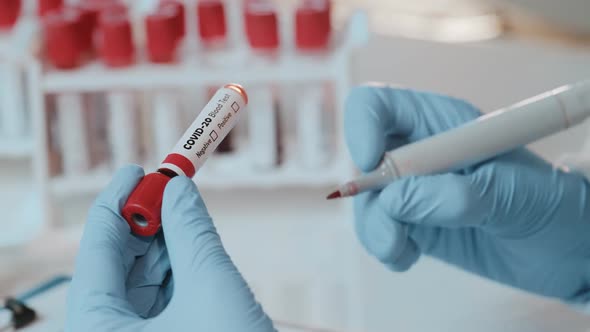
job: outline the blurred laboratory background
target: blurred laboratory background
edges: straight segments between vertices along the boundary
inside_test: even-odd
[[[407,273],[392,273],[366,254],[354,236],[351,201],[325,202],[327,190],[356,174],[343,140],[342,112],[349,88],[366,81],[379,81],[466,98],[487,112],[566,83],[590,78],[590,1],[581,0],[143,0],[0,0],[0,219],[0,295],[16,295],[58,275],[70,275],[89,205],[117,168],[128,163],[138,163],[151,173],[220,85],[231,82],[243,84],[250,97],[248,111],[195,178],[228,251],[272,319],[334,331],[536,331],[589,331],[590,318],[564,305],[487,281],[425,256]],[[530,148],[553,162],[564,154],[590,150],[586,125],[534,143]],[[59,325],[64,316],[63,293],[40,301],[45,320]]]

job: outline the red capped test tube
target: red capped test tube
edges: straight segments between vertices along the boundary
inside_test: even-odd
[[[268,0],[249,0],[245,2],[244,13],[244,17],[246,34],[249,44],[253,49],[271,51],[277,49],[279,45],[278,18],[278,14],[275,5]]]
[[[94,52],[94,34],[98,26],[98,20],[101,13],[106,10],[115,8],[124,9],[125,5],[118,0],[81,0],[81,1],[72,5],[73,7],[80,11],[81,19],[81,24],[82,44],[83,50],[90,53]]]
[[[198,27],[199,34],[202,41],[207,44],[225,43],[227,31],[224,4],[222,0],[198,0],[197,5]]]
[[[21,11],[22,4],[21,0],[0,0],[0,30],[8,30],[12,28],[16,23],[20,15]]]
[[[122,7],[112,7],[102,11],[99,16],[99,28],[98,43],[101,57],[104,63],[110,67],[123,67],[131,65],[135,62],[135,47],[133,37],[131,22],[126,8]]]
[[[135,234],[149,236],[156,234],[161,227],[161,212],[163,193],[166,185],[171,178],[180,175],[192,178],[205,162],[218,145],[236,124],[241,113],[245,110],[248,100],[246,92],[239,84],[229,84],[221,87],[182,136],[170,154],[167,155],[155,173],[150,173],[143,178],[131,194],[122,210],[122,214]]]
[[[297,48],[303,50],[317,50],[327,48],[329,44],[331,32],[331,4],[330,0],[301,0],[300,4],[296,11],[295,18],[295,36]]]
[[[159,6],[159,9],[172,8],[175,10],[176,16],[176,22],[179,35],[178,37],[182,39],[186,34],[186,8],[183,2],[179,0],[162,0]]]
[[[145,21],[145,27],[147,39],[147,52],[150,61],[156,63],[170,63],[175,61],[180,31],[178,31],[178,9],[175,7],[160,7],[153,13],[146,16]]]
[[[51,12],[46,15],[43,20],[43,32],[45,52],[50,63],[55,67],[61,69],[70,69],[78,67],[81,63],[82,55],[80,28],[81,24],[79,11],[69,8],[63,8]]]

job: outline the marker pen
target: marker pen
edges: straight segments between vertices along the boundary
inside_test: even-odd
[[[449,172],[476,164],[578,124],[590,116],[590,80],[561,87],[513,105],[482,116],[475,120],[453,129],[399,148],[386,153],[377,169],[341,186],[335,191],[328,195],[328,199],[351,196],[366,191],[382,189],[396,179],[407,176],[415,176]]]
[[[173,177],[180,175],[192,178],[203,165],[207,159],[236,124],[240,115],[244,110],[248,102],[248,98],[244,89],[236,84],[227,84],[218,91],[204,108],[174,147],[171,153],[167,155],[155,173],[150,173],[143,178],[130,196],[122,210],[123,215],[133,232],[139,235],[148,236],[154,235],[159,230],[161,223],[160,214],[164,189],[169,180]]]

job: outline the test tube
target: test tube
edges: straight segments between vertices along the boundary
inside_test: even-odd
[[[250,46],[256,53],[266,55],[275,54],[279,46],[278,15],[276,6],[270,0],[249,0],[245,2],[244,11],[244,18],[246,35]]]
[[[167,154],[163,161],[160,165],[157,172],[146,175],[130,195],[122,210],[122,214],[135,234],[146,236],[151,236],[157,233],[161,224],[161,211],[163,191],[168,181],[175,176],[182,175],[192,178],[204,164],[207,159],[225,136],[236,124],[240,115],[248,104],[248,98],[243,88],[236,84],[229,84],[221,87],[174,146],[171,153]]]
[[[324,166],[327,162],[329,158],[327,127],[325,121],[324,111],[325,99],[323,86],[320,84],[311,84],[306,86],[301,87],[300,96],[298,99],[297,112],[297,133],[299,153],[301,164],[304,168],[318,168]]]
[[[4,30],[9,30],[13,28],[17,21],[20,15],[22,5],[21,0],[2,0],[0,3],[0,33]]]
[[[178,29],[178,7],[163,7],[157,8],[156,12],[151,14],[146,17],[146,27],[148,56],[151,61],[155,63],[172,63],[176,61],[176,54],[180,32]],[[172,91],[155,91],[153,98],[153,109],[154,145],[157,158],[162,158],[174,145],[182,130],[180,118],[179,99],[179,94]]]
[[[280,163],[281,155],[281,145],[279,141],[280,133],[280,126],[278,107],[274,97],[273,91],[271,86],[259,86],[250,88],[250,100],[251,110],[248,115],[249,123],[250,155],[252,164],[255,168],[262,169],[267,169],[272,168]]]
[[[73,175],[86,171],[90,166],[90,159],[88,145],[86,115],[83,110],[83,100],[81,94],[71,93],[62,93],[56,96],[56,115],[58,127],[59,144],[62,161],[62,170],[64,174]],[[43,22],[44,44],[48,61],[56,68],[62,70],[70,70],[78,68],[81,64],[82,52],[80,41],[80,16],[78,11],[67,8],[63,8],[46,13]]]
[[[109,91],[106,96],[108,108],[108,133],[111,162],[111,166],[116,168],[128,163],[139,163],[139,139],[137,103],[132,92],[128,91]],[[130,66],[135,62],[135,52],[131,24],[126,8],[117,5],[101,10],[99,17],[99,41],[102,60],[108,66],[115,69]]]

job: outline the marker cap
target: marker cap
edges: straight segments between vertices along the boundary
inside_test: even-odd
[[[129,225],[133,233],[143,236],[151,236],[156,234],[161,226],[161,212],[164,189],[171,178],[161,173],[150,173],[143,178],[134,190],[128,199],[122,210],[122,214]]]
[[[303,0],[296,11],[295,23],[296,45],[298,49],[310,50],[326,48],[329,42],[331,31],[331,17],[330,19],[331,4],[329,0]]]
[[[129,17],[125,8],[114,7],[104,10],[100,15],[99,20],[100,30],[98,41],[101,57],[106,65],[112,67],[121,67],[130,65],[134,62],[135,54],[135,48],[133,40],[132,29]]]
[[[5,30],[10,29],[14,26],[18,19],[20,15],[22,5],[21,0],[0,0],[0,30]]]
[[[226,34],[226,27],[224,6],[222,0],[199,0],[197,4],[197,10],[199,33],[202,40],[206,42],[213,41],[225,38]]]
[[[45,51],[49,62],[58,69],[69,69],[77,67],[81,64],[81,56],[82,52],[80,40],[80,16],[78,11],[68,8],[53,11],[47,14],[43,20],[43,30]]]
[[[246,2],[244,12],[246,34],[251,47],[257,49],[276,49],[279,45],[278,25],[277,12],[273,4],[268,1],[260,0],[251,0]]]
[[[173,7],[161,7],[156,12],[149,15],[145,18],[147,41],[147,48],[149,60],[156,63],[169,63],[175,60],[178,39],[180,32],[178,29],[178,9]]]

